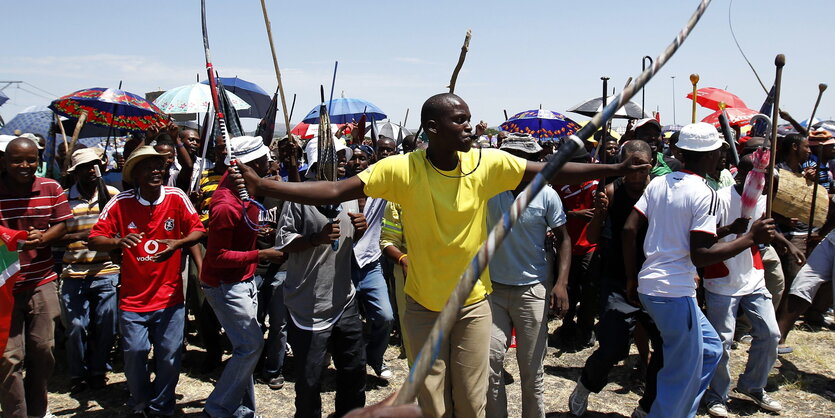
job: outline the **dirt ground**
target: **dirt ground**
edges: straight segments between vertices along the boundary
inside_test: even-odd
[[[790,334],[789,342],[795,349],[794,353],[779,358],[770,376],[767,391],[784,405],[784,417],[835,417],[835,332],[812,330],[801,326]],[[59,350],[56,371],[50,385],[49,408],[56,416],[101,417],[125,416],[129,412],[125,405],[128,395],[120,360],[116,361],[116,370],[110,374],[107,388],[95,391],[89,390],[78,395],[70,395],[64,352]],[[587,358],[595,348],[590,348],[577,352],[566,352],[550,347],[545,362],[545,402],[548,417],[568,417],[567,408],[568,398]],[[634,347],[628,360],[615,367],[610,376],[610,382],[602,392],[590,396],[587,417],[628,417],[639,399],[639,385],[635,384],[637,372],[632,366],[637,363],[637,352]],[[177,408],[182,416],[197,417],[221,370],[206,374],[197,373],[204,354],[199,347],[189,345],[184,367],[177,390]],[[265,417],[291,417],[295,411],[292,373],[286,373],[287,381],[283,389],[275,391],[262,384],[256,384],[257,412]],[[399,387],[407,374],[407,361],[398,358],[399,348],[391,345],[386,353],[386,360],[395,374],[391,382],[380,381],[369,368],[367,391],[367,404],[379,402]],[[514,353],[511,348],[505,363],[506,370],[516,378],[507,386],[509,417],[521,416],[519,372]],[[732,397],[729,406],[730,415],[761,417],[775,415],[761,411],[749,401]],[[323,413],[333,413],[335,372],[332,365],[326,374],[322,395]],[[732,378],[741,373],[747,356],[747,346],[743,344],[731,353]],[[288,356],[286,371],[292,370],[293,358]],[[551,321],[551,331],[558,325],[558,321]],[[698,416],[708,416],[703,409]]]

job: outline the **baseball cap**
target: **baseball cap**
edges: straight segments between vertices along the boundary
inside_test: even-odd
[[[697,122],[683,127],[680,132],[678,141],[676,143],[676,147],[683,150],[698,152],[706,152],[715,150],[721,147],[725,141],[723,141],[715,127],[711,124],[701,122]]]

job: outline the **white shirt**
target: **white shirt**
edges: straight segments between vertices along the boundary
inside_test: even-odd
[[[758,290],[765,289],[764,269],[757,245],[725,261],[705,268],[704,275],[704,286],[709,292],[727,296],[739,296],[751,294]],[[734,187],[730,186],[719,190],[717,194],[719,201],[719,208],[717,216],[718,224],[722,226],[730,225],[733,221],[742,216],[741,205],[741,197]],[[755,219],[765,212],[766,202],[766,196],[760,195],[757,202],[755,213]],[[719,240],[722,242],[729,242],[737,238],[736,234],[731,234]]]
[[[690,258],[690,232],[698,231],[712,234],[716,234],[716,222],[717,198],[716,193],[707,184],[705,179],[690,172],[681,171],[670,173],[652,180],[634,207],[648,219],[648,229],[644,244],[646,259],[638,275],[639,282],[638,292],[645,295],[665,297],[695,297],[697,271]]]

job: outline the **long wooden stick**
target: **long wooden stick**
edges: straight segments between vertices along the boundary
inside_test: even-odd
[[[821,168],[824,163],[823,158],[824,145],[818,145],[818,159],[816,167],[816,174],[813,186],[813,191],[810,209],[809,224],[809,228],[807,232],[807,242],[811,239],[812,231],[814,224],[817,195],[817,191],[821,172]],[[826,83],[819,83],[819,92],[811,115],[807,124],[807,141],[811,134],[812,130],[813,121],[823,94],[827,87]]]
[[[271,25],[266,7],[265,0],[261,0],[262,10],[272,55],[274,67],[278,85],[279,92],[282,104],[282,108],[288,139],[290,136],[290,131],[292,128],[290,125],[290,117],[288,113],[283,85],[275,48],[273,38],[271,31]]]
[[[783,68],[785,64],[785,56],[782,54],[778,54],[775,59],[776,72],[775,81],[775,95],[772,116],[771,149],[769,168],[767,172],[766,184],[767,190],[766,218],[771,218],[772,214],[773,200],[774,192],[773,188],[774,176],[776,168],[776,157],[778,148],[777,139],[777,123],[779,116],[779,105],[781,89],[781,81]]]
[[[655,62],[607,106],[598,113],[564,145],[560,147],[557,156],[547,163],[519,195],[508,213],[504,214],[501,221],[492,229],[485,242],[478,251],[461,277],[435,322],[415,359],[409,374],[398,393],[394,403],[398,405],[413,402],[421,385],[438,357],[443,342],[458,319],[458,312],[481,274],[487,266],[492,256],[503,241],[507,233],[530,202],[542,189],[548,181],[556,175],[560,167],[575,150],[582,146],[582,140],[590,137],[640,90],[664,65],[675,53],[696,25],[712,0],[701,0],[697,9],[675,38],[657,58]]]
[[[87,110],[81,112],[81,114],[75,126],[72,138],[69,144],[69,148],[67,148],[63,166],[62,169],[62,174],[66,173],[71,159],[71,155],[76,144],[81,131],[83,127],[86,122],[88,115]]]
[[[66,150],[69,152],[69,143],[68,143],[66,135],[64,126],[61,122],[60,118],[61,117],[56,114],[55,115],[55,119],[57,124],[58,124],[60,131],[62,135],[63,142]]]
[[[455,87],[459,73],[462,67],[466,57],[469,48],[469,44],[471,37],[472,31],[468,28],[458,61],[455,67],[450,80],[449,89],[449,93],[454,93]]]
[[[700,78],[698,74],[690,74],[690,80],[692,84],[693,88],[692,99],[692,114],[691,123],[696,123],[697,101],[697,84]]]

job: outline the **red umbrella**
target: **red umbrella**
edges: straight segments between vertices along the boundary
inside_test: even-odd
[[[318,124],[310,124],[303,122],[301,122],[294,127],[291,131],[292,134],[298,136],[302,139],[310,139],[316,137],[318,134]],[[335,132],[344,124],[332,124],[332,131]],[[346,129],[345,134],[350,133],[350,130]]]
[[[727,91],[712,87],[706,87],[697,90],[697,95],[696,99],[697,103],[706,108],[715,110],[719,110],[719,103],[724,102],[727,108],[748,108],[746,104],[737,96]],[[693,92],[687,94],[687,98],[692,100]]]
[[[753,116],[759,114],[758,111],[746,108],[726,108],[725,110],[731,125],[745,126],[748,125]],[[702,122],[710,123],[717,127],[717,130],[720,126],[719,121],[719,116],[722,112],[717,110],[717,111],[704,118]]]

